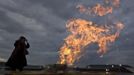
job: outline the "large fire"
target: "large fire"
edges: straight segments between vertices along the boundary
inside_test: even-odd
[[[111,7],[105,7],[100,4],[96,4],[96,6],[92,8],[87,8],[82,5],[78,5],[77,7],[81,13],[90,14],[95,14],[99,16],[103,16],[107,14],[111,14],[113,12],[113,8]]]
[[[81,54],[86,46],[91,44],[92,43],[97,43],[100,50],[96,51],[102,55],[106,53],[108,49],[108,44],[114,42],[119,36],[120,32],[123,28],[124,27],[123,23],[119,22],[113,23],[111,26],[107,25],[99,25],[91,21],[86,20],[78,18],[76,19],[70,19],[66,24],[66,26],[70,34],[69,36],[65,38],[65,41],[63,45],[60,49],[60,60],[57,62],[60,64],[64,64],[73,65],[73,63],[81,57]],[[95,14],[99,16],[104,16],[108,14],[112,14],[114,6],[119,6],[119,0],[105,0],[105,3],[109,3],[112,2],[112,6],[105,7],[100,4],[98,4],[94,7],[89,9],[87,9],[82,5],[78,5],[77,8],[78,8],[80,12],[85,13]]]

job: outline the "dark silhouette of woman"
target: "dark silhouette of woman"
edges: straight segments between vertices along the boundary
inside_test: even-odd
[[[22,36],[17,40],[16,41],[14,44],[15,48],[12,53],[7,62],[6,61],[6,66],[9,66],[12,70],[16,70],[17,69],[21,71],[23,70],[24,66],[28,66],[27,65],[26,55],[28,55],[28,51],[27,50],[30,46],[28,42],[27,43],[27,39],[23,36]]]

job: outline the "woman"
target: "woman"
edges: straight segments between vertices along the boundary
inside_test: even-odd
[[[26,56],[28,53],[27,49],[30,47],[29,43],[28,43],[26,38],[23,36],[21,36],[14,44],[15,48],[12,53],[10,57],[6,63],[7,66],[11,67],[12,70],[16,70],[17,69],[21,71],[23,70],[24,66],[28,65],[27,64]]]

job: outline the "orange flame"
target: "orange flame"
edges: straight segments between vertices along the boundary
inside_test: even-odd
[[[108,44],[114,42],[117,38],[118,37],[119,37],[120,32],[123,28],[124,27],[123,23],[119,22],[118,22],[111,26],[102,25],[98,25],[95,23],[91,21],[89,21],[82,19],[72,19],[68,21],[66,25],[67,28],[70,33],[70,35],[64,39],[65,41],[63,45],[60,49],[60,60],[57,62],[60,64],[64,64],[73,65],[73,63],[81,57],[81,53],[85,50],[84,49],[86,46],[91,44],[92,43],[97,43],[99,48],[99,50],[97,52],[103,55],[104,54],[107,52],[108,48]],[[113,10],[113,7],[111,6],[105,7],[99,4],[96,5],[96,6],[90,9],[85,8],[83,5],[79,5],[76,7],[80,9],[78,10],[83,13],[89,13],[87,14],[93,13],[99,16],[103,16],[107,14],[112,14]],[[119,1],[120,0],[111,0],[114,2],[112,2],[114,6],[117,6]],[[104,0],[107,1],[108,4],[109,0],[108,0]]]
[[[99,4],[99,3],[94,6],[95,7],[89,8],[84,7],[86,6],[80,5],[78,5],[75,7],[79,9],[79,12],[84,13],[90,15],[95,14],[99,16],[104,16],[108,14],[112,14],[114,7],[119,7],[120,3],[120,0],[105,0],[105,3],[108,4],[111,2],[112,4],[112,6],[106,6]]]
[[[110,31],[109,27],[100,27],[96,24],[93,23],[93,22],[81,19],[72,19],[74,20],[69,20],[66,26],[71,33],[65,40],[65,42],[63,46],[61,47],[60,52],[60,64],[70,64],[70,65],[74,63],[78,58],[79,60],[79,57],[84,47],[91,44],[92,43],[98,43],[99,48],[100,48],[98,52],[102,54],[106,53],[107,49],[107,44],[111,42],[114,42],[115,40],[119,35],[120,30],[123,28],[123,24],[121,23],[117,23],[116,25],[117,29],[114,29],[118,31],[117,32],[113,34],[108,34]]]
[[[105,4],[106,2],[107,4],[111,2],[114,7],[119,7],[120,3],[120,0],[105,0]]]
[[[79,5],[75,8],[78,8],[81,13],[91,14],[95,14],[99,16],[103,16],[107,14],[111,14],[113,12],[113,8],[111,7],[105,7],[100,4],[97,4],[95,7],[91,8],[87,8],[82,5]]]

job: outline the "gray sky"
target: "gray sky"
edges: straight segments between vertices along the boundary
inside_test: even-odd
[[[96,2],[102,2],[99,0],[0,0],[0,58],[8,59],[14,47],[13,48],[13,43],[18,39],[20,35],[22,35],[26,36],[29,41],[30,45],[31,43],[31,47],[29,50],[31,55],[27,56],[29,65],[30,64],[42,64],[40,65],[48,64],[52,64],[57,62],[58,58],[58,52],[64,41],[63,39],[68,36],[68,32],[66,31],[65,24],[69,18],[81,18],[91,20],[95,22],[103,22],[104,19],[96,18],[91,17],[86,15],[80,14],[77,10],[75,6],[78,4],[82,4],[87,6],[91,6],[95,5]],[[120,9],[116,9],[114,13],[115,16],[125,24],[125,27],[121,33],[120,37],[116,40],[116,42],[111,45],[107,54],[105,54],[103,58],[100,58],[98,54],[96,52],[98,48],[95,44],[92,45],[87,48],[86,48],[85,52],[83,56],[78,63],[77,61],[76,64],[80,65],[95,64],[124,64],[129,64],[134,66],[134,39],[133,41],[134,35],[134,23],[133,18],[134,20],[134,13],[133,15],[134,9],[134,4],[133,6],[134,0],[121,0],[121,4]]]

